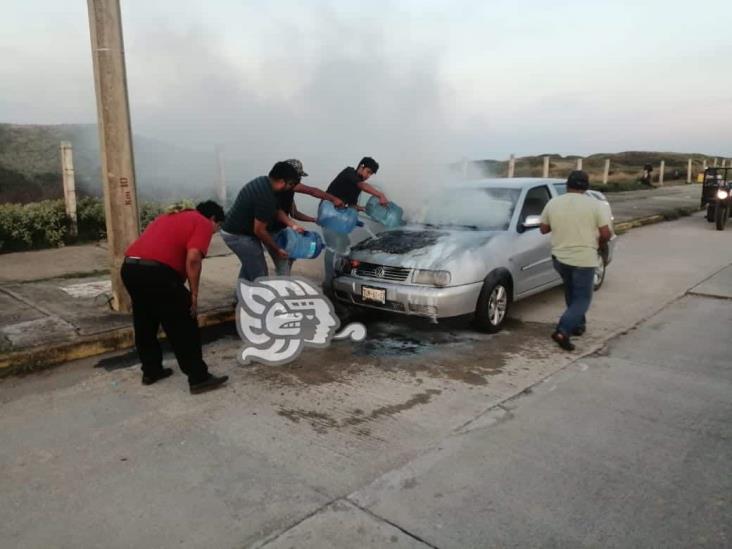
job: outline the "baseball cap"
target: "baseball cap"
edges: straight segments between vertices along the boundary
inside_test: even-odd
[[[300,177],[306,177],[309,175],[303,170],[303,165],[301,161],[297,159],[287,159],[289,160],[284,161],[289,164],[293,167],[294,167]]]

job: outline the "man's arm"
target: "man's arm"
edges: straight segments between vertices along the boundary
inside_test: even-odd
[[[305,229],[293,221],[291,217],[286,213],[282,210],[277,210],[277,220],[286,226],[291,228],[297,232],[301,233],[305,232]]]
[[[543,223],[540,226],[540,230],[541,234],[547,234],[551,232],[551,227],[549,224]]]
[[[366,182],[362,181],[357,184],[359,189],[372,195],[378,197],[379,201],[382,206],[386,206],[389,202],[385,194]]]
[[[203,255],[200,250],[194,248],[187,250],[186,261],[186,272],[191,294],[191,306],[190,310],[191,316],[195,318],[197,314],[197,302],[202,265]]]
[[[339,198],[318,188],[300,183],[294,187],[295,192],[309,195],[321,200],[326,200],[332,202],[337,208],[341,208],[345,207],[345,203]]]
[[[270,234],[267,229],[267,224],[258,219],[254,219],[254,232],[256,237],[266,246],[274,252],[277,257],[284,259],[288,258],[287,252],[278,246]]]
[[[293,208],[292,217],[297,220],[300,221],[315,223],[317,222],[317,219],[313,217],[303,213],[299,211],[293,202]]]

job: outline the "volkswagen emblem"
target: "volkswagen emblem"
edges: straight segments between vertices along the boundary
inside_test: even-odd
[[[380,266],[376,268],[374,272],[374,276],[377,278],[384,278],[385,272],[385,270],[383,266]]]

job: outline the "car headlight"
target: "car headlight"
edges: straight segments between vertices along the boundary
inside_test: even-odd
[[[451,280],[451,275],[449,271],[433,270],[416,270],[413,279],[416,284],[432,285],[442,287],[447,286]]]
[[[727,190],[723,190],[721,189],[717,191],[717,195],[716,195],[718,199],[723,200],[727,199],[729,195],[729,193]]]

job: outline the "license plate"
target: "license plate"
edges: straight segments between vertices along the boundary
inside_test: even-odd
[[[362,292],[361,296],[364,301],[375,302],[384,305],[386,302],[386,290],[384,289],[375,288],[366,286],[362,286]]]

